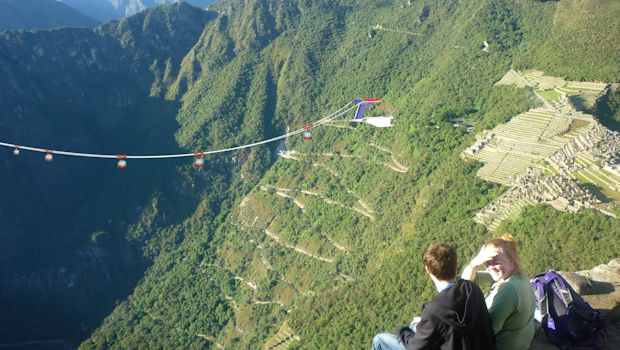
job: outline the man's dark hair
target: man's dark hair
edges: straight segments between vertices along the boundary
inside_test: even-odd
[[[455,278],[456,274],[458,258],[456,251],[453,246],[445,243],[441,243],[437,242],[430,245],[425,251],[423,255],[423,259],[424,263],[428,268],[431,274],[441,280],[447,281]]]

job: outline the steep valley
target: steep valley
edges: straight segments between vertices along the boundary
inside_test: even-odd
[[[460,154],[476,142],[476,135],[544,105],[530,86],[496,85],[509,70],[539,69],[568,81],[618,82],[618,37],[610,34],[618,27],[618,2],[589,0],[591,11],[583,12],[578,1],[430,1],[224,0],[202,9],[182,3],[160,6],[90,29],[68,28],[40,31],[2,31],[0,37],[0,141],[46,148],[108,154],[175,154],[221,149],[264,140],[307,125],[337,110],[355,98],[381,98],[382,102],[365,111],[370,116],[394,116],[392,128],[377,128],[365,123],[350,123],[353,114],[311,129],[311,140],[295,134],[284,142],[204,157],[204,168],[198,169],[187,159],[127,160],[127,169],[116,169],[116,161],[55,156],[53,162],[44,162],[43,154],[25,151],[14,157],[8,147],[0,153],[0,325],[0,346],[54,340],[45,346],[80,348],[346,349],[369,347],[373,334],[407,322],[434,293],[419,257],[430,241],[448,241],[456,246],[463,265],[485,240],[503,231],[512,232],[521,243],[524,266],[531,274],[549,269],[578,270],[609,262],[620,250],[618,219],[587,207],[571,213],[558,211],[546,204],[529,205],[493,226],[494,233],[473,218],[511,191],[508,183],[478,176],[484,165],[463,159]],[[574,16],[585,19],[578,32],[598,31],[589,46],[565,32],[574,28]],[[454,119],[473,123],[473,131],[453,126]],[[568,53],[579,56],[580,65],[567,64]],[[606,34],[612,43],[596,39]],[[608,211],[619,214],[612,202]]]

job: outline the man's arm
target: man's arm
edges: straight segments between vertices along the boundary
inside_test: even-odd
[[[396,334],[401,340],[406,349],[410,350],[439,349],[439,339],[436,327],[433,320],[433,316],[428,312],[423,311],[420,323],[418,323],[415,334],[409,327],[397,327]]]
[[[395,330],[395,334],[398,336],[405,347],[408,348],[407,345],[415,335],[416,333],[413,332],[410,327],[401,326],[397,326]]]

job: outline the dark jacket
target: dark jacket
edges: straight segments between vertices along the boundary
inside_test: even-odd
[[[495,349],[495,339],[491,320],[489,316],[482,291],[475,283],[467,280],[457,280],[455,284],[442,291],[434,298],[424,305],[420,323],[417,326],[415,334],[409,327],[397,327],[395,332],[408,350],[420,349],[491,350]]]

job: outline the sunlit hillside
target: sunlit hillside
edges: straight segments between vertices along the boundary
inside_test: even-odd
[[[116,161],[56,156],[51,164],[43,161],[44,154],[24,151],[16,158],[7,147],[0,163],[0,195],[12,204],[0,207],[1,261],[0,323],[18,319],[13,328],[0,331],[1,344],[56,338],[83,349],[116,348],[335,349],[369,348],[374,334],[405,324],[435,292],[419,258],[429,242],[440,240],[455,244],[463,265],[486,239],[507,229],[522,243],[522,261],[530,274],[553,268],[578,269],[606,263],[620,251],[618,208],[611,203],[607,214],[590,207],[567,213],[545,204],[519,203],[519,210],[490,225],[475,220],[477,214],[509,192],[508,180],[479,176],[485,164],[461,156],[481,132],[512,124],[550,116],[534,112],[546,106],[537,94],[554,101],[555,94],[523,84],[495,84],[510,71],[541,71],[548,77],[601,84],[603,90],[579,112],[612,121],[617,114],[618,46],[619,3],[605,0],[584,9],[581,1],[432,1],[220,0],[203,10],[183,3],[161,6],[91,29],[5,33],[0,38],[0,111],[3,116],[0,141],[56,149],[115,154],[171,154],[218,150],[258,142],[316,123],[307,139],[300,133],[267,145],[204,156],[204,168],[194,167],[192,158],[151,160],[127,159],[127,169],[116,169]],[[393,128],[352,122],[355,108],[330,122],[317,123],[357,98],[379,98],[381,102],[366,108],[365,117],[392,117]],[[550,138],[573,130],[558,124]],[[32,55],[32,46],[41,47],[47,55]],[[596,183],[590,183],[589,191],[596,194]]]

